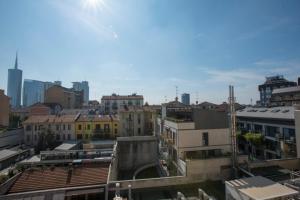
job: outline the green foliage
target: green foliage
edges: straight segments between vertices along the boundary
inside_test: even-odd
[[[53,132],[52,133],[50,129],[46,129],[48,130],[45,130],[40,133],[38,143],[36,149],[35,148],[36,153],[39,153],[41,151],[48,149],[48,148],[53,149],[57,144],[55,140],[55,136]]]
[[[258,133],[251,133],[249,132],[244,135],[242,136],[246,139],[245,140],[255,145],[259,146],[261,145],[263,141],[263,137],[262,134]]]

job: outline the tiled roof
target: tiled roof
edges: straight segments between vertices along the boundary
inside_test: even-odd
[[[66,122],[66,123],[70,122],[74,122],[76,118],[77,115],[59,115],[61,116],[55,115],[38,115],[34,116],[31,116],[26,120],[22,123],[24,124],[31,123],[47,123],[45,122],[53,123]]]
[[[143,99],[143,96],[141,95],[113,95],[111,96],[104,96],[100,99],[103,100],[128,100],[139,99]]]
[[[106,122],[107,121],[117,121],[119,120],[117,116],[113,115],[86,115],[82,114],[82,116],[81,114],[77,121],[80,122],[99,121],[99,122],[102,121]]]
[[[34,168],[24,171],[20,176],[15,182],[9,190],[8,193],[16,193],[34,191],[51,189],[55,189],[73,187],[87,186],[105,184],[107,183],[107,179],[109,167],[109,163],[102,163],[100,164],[95,164],[86,166],[68,167],[59,167],[43,169],[42,168],[34,169]]]

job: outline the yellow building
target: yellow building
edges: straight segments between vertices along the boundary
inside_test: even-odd
[[[87,115],[81,114],[75,123],[75,127],[76,139],[80,140],[99,139],[110,139],[115,138],[118,136],[119,132],[119,120],[116,116],[108,115]]]

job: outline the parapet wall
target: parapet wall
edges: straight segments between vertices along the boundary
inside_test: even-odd
[[[158,141],[156,137],[154,136],[136,136],[132,137],[121,137],[117,138],[117,156],[116,154],[118,161],[118,170],[135,170],[145,165],[147,165],[158,161]]]

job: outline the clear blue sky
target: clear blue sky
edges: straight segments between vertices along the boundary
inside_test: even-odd
[[[282,74],[287,78],[295,81],[300,74],[300,1],[254,0],[242,1],[182,0],[102,0],[94,7],[92,0],[0,0],[0,88],[7,89],[7,69],[13,67],[16,49],[19,53],[19,64],[23,72],[23,78],[47,81],[61,80],[64,86],[70,87],[72,81],[88,80],[90,87],[90,99],[100,99],[102,95],[114,93],[125,94],[136,92],[144,95],[146,101],[153,103],[158,103],[174,99],[176,84],[180,94],[186,92],[191,94],[191,98],[194,102],[198,92],[199,101],[211,101],[217,103],[228,100],[228,84],[235,84],[237,100],[242,103],[250,103],[250,98],[254,101],[258,99],[257,85],[263,82],[265,76]]]

